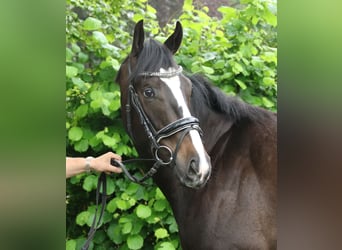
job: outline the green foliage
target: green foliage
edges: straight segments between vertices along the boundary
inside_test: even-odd
[[[66,0],[66,131],[67,155],[72,156],[95,156],[111,150],[127,158],[137,157],[137,153],[124,130],[120,116],[120,94],[119,87],[114,81],[120,65],[131,49],[132,32],[135,22],[144,19],[146,37],[151,36],[163,42],[174,29],[175,20],[170,21],[170,25],[160,30],[156,18],[156,11],[144,0],[95,1],[91,0]],[[241,10],[223,6],[218,9],[222,14],[222,19],[212,18],[207,15],[208,8],[195,9],[191,0],[185,0],[182,14],[179,19],[184,27],[183,43],[176,57],[177,62],[187,71],[192,73],[199,72],[206,75],[212,82],[228,94],[237,95],[249,103],[276,111],[277,77],[277,48],[276,32],[277,20],[274,11],[275,5],[265,0],[243,0]],[[177,225],[167,200],[160,190],[149,180],[149,187],[144,187],[130,182],[121,175],[107,177],[107,194],[109,198],[101,224],[89,249],[163,249],[167,250],[180,249]],[[98,176],[94,174],[82,174],[67,180],[67,228],[66,249],[79,249],[86,240],[87,233],[95,214],[95,192]],[[142,170],[138,165],[130,168],[134,174],[139,175]]]
[[[218,10],[222,15],[222,19],[210,18],[207,14],[207,8],[205,7],[201,10],[195,10],[192,4],[192,0],[186,0],[184,6],[184,13],[181,15],[180,20],[184,27],[184,39],[180,51],[177,55],[178,62],[187,69],[194,73],[198,72],[203,73],[215,84],[228,94],[237,95],[249,103],[275,111],[277,104],[277,74],[276,70],[277,64],[277,50],[276,31],[277,19],[275,14],[270,10],[275,7],[274,2],[263,0],[240,1],[246,5],[240,10],[224,6],[219,7]]]

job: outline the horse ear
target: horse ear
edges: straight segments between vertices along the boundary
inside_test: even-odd
[[[165,46],[174,54],[176,53],[180,46],[182,40],[183,34],[181,22],[177,21],[175,30],[173,34],[164,42]]]
[[[143,20],[140,20],[136,25],[134,29],[133,41],[131,53],[133,56],[137,56],[142,49],[143,49],[144,39],[144,35]]]

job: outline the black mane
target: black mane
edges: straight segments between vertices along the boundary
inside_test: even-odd
[[[252,121],[261,122],[265,117],[274,116],[274,113],[265,110],[248,104],[235,97],[226,95],[217,87],[212,85],[206,78],[199,74],[192,75],[185,75],[193,82],[192,105],[195,109],[194,111],[203,109],[205,105],[215,112],[226,115],[229,120],[236,122],[246,119]],[[152,39],[145,40],[143,48],[138,55],[136,65],[130,75],[129,80],[135,81],[139,73],[146,72],[159,72],[160,68],[168,69],[170,67],[177,67],[177,65],[170,50],[163,44]],[[120,67],[116,81],[118,81],[121,71]],[[128,60],[127,56],[124,62]]]
[[[267,116],[273,113],[257,107],[248,104],[244,102],[238,98],[233,96],[229,96],[225,94],[217,87],[212,85],[209,81],[199,74],[194,74],[196,75],[186,76],[193,82],[193,89],[191,101],[194,108],[194,112],[198,111],[203,109],[205,105],[215,112],[226,115],[228,119],[234,122],[238,122],[242,120],[245,120],[261,122]]]

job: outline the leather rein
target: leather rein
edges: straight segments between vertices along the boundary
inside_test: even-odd
[[[202,136],[202,131],[199,125],[199,120],[192,116],[179,119],[158,130],[154,126],[146,114],[142,106],[134,86],[133,78],[129,77],[128,95],[127,102],[125,106],[126,116],[126,124],[128,133],[132,140],[134,141],[132,126],[131,112],[133,107],[138,115],[141,124],[150,143],[151,152],[154,157],[153,159],[131,159],[120,162],[113,159],[111,159],[111,165],[121,168],[128,179],[141,185],[145,185],[144,181],[154,175],[161,166],[174,166],[178,151],[186,135],[192,130],[197,130]],[[101,173],[98,180],[96,195],[96,208],[94,218],[90,229],[88,233],[88,237],[81,249],[86,250],[88,249],[97,229],[100,225],[101,220],[106,206],[106,173]],[[146,161],[154,162],[153,166],[151,167],[143,177],[139,178],[130,174],[125,165],[132,162],[137,162],[140,161]],[[138,76],[153,77],[170,78],[180,74],[182,71],[182,67],[180,66],[175,71],[163,73],[159,72],[143,72],[138,74]],[[170,137],[178,132],[182,132],[173,152],[167,145],[161,145],[160,142],[162,139]],[[169,159],[163,160],[160,155],[162,151],[169,153]],[[101,210],[97,221],[97,213],[99,205],[99,196],[101,195]],[[129,76],[132,75],[130,62],[128,59],[128,68]],[[100,190],[102,186],[102,195]]]

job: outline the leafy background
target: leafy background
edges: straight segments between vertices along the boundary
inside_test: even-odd
[[[144,19],[146,36],[162,41],[173,31],[176,20],[172,20],[163,28],[159,28],[156,16],[156,10],[145,0],[119,0],[115,1],[75,0],[67,0],[66,9],[66,152],[67,156],[96,156],[111,150],[127,158],[137,157],[137,153],[124,130],[120,117],[120,93],[118,85],[113,83],[121,62],[130,53],[132,33],[135,22]],[[184,36],[181,48],[175,57],[177,62],[189,73],[201,72],[225,92],[230,95],[235,95],[252,104],[276,111],[277,107],[277,40],[276,33],[277,23],[275,2],[264,0],[242,0],[238,9],[227,6],[218,7],[218,11],[222,14],[221,18],[208,16],[208,7],[196,9],[191,0],[185,0],[180,18],[184,30]],[[89,249],[107,249],[181,249],[179,242],[178,228],[168,203],[161,191],[149,179],[147,188],[128,181],[123,175],[107,176],[107,187],[108,202],[102,222]],[[66,210],[67,215],[66,250],[80,249],[85,240],[95,212],[95,192],[98,176],[94,174],[82,174],[66,180],[67,187]],[[138,175],[139,166],[132,166],[131,171]]]

